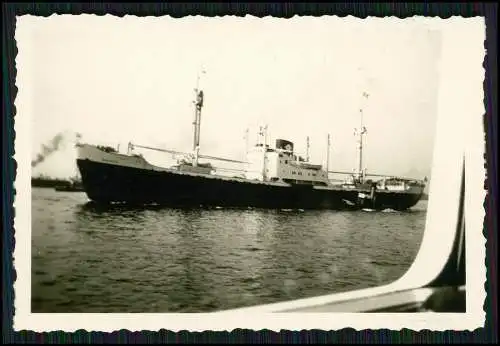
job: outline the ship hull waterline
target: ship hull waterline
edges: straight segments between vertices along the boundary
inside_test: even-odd
[[[157,171],[96,161],[88,159],[77,159],[77,165],[81,175],[83,188],[89,199],[95,203],[107,205],[117,203],[136,206],[153,204],[171,207],[216,207],[239,208],[294,209],[318,209],[343,210],[369,208],[378,210],[389,209],[402,211],[413,207],[420,199],[422,194],[386,191],[382,190],[377,191],[374,199],[364,200],[359,198],[359,189],[317,189],[309,185],[302,185],[282,186],[262,183],[258,184],[247,181],[224,179],[211,179],[199,176],[180,174],[170,171]]]

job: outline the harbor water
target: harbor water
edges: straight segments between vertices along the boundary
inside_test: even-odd
[[[401,212],[268,210],[232,209],[174,209],[155,207],[136,209],[120,207],[105,208],[92,206],[83,192],[60,192],[47,188],[32,188],[32,312],[99,312],[206,312],[289,300],[370,287],[391,282],[405,273],[416,256],[424,233],[427,201],[421,201],[409,211]]]

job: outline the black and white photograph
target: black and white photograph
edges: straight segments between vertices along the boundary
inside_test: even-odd
[[[476,329],[484,323],[485,240],[483,230],[485,192],[483,102],[485,24],[483,18],[365,18],[326,16],[283,19],[268,17],[122,17],[83,15],[17,16],[15,158],[18,166],[16,179],[15,328],[41,331],[60,330],[191,330],[354,328]]]

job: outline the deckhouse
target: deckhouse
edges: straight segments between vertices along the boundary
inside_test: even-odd
[[[287,140],[277,138],[274,149],[267,144],[266,130],[261,128],[259,135],[259,139],[255,145],[247,152],[247,163],[245,169],[245,178],[262,181],[281,181],[287,183],[325,186],[329,184],[327,173],[321,165],[313,164],[306,159],[294,152],[294,144]]]

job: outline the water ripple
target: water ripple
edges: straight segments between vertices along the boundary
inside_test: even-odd
[[[383,213],[241,209],[170,209],[153,206],[141,209],[116,206],[105,208],[88,203],[84,194],[56,192],[50,189],[33,189],[32,220],[32,312],[202,312],[275,302],[374,286],[395,280],[407,270],[417,253],[425,226],[426,202],[420,202],[412,212],[387,212]]]

